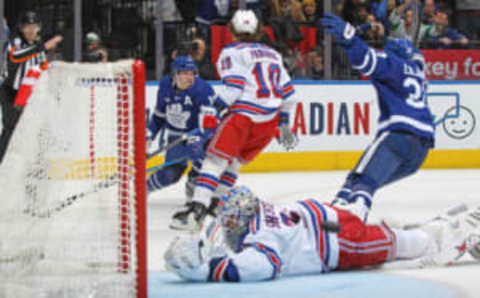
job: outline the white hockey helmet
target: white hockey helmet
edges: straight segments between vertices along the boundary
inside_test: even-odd
[[[237,33],[241,33],[254,34],[256,33],[259,22],[255,14],[252,10],[237,10],[232,18],[231,23],[235,32]]]
[[[259,210],[259,199],[247,186],[235,186],[220,199],[219,206],[219,215],[222,226],[227,235],[227,238],[234,237],[238,237],[244,234],[251,219],[256,215]]]

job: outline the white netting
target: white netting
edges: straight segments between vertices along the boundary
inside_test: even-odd
[[[43,73],[17,127],[0,170],[1,199],[0,216],[0,297],[136,297],[137,254],[136,249],[136,221],[134,147],[135,138],[132,61],[103,64],[79,64],[53,63],[47,71]]]

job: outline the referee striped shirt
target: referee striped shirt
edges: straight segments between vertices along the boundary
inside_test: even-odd
[[[7,46],[6,60],[7,64],[5,84],[15,90],[18,90],[21,84],[23,78],[30,68],[37,66],[43,69],[47,69],[48,63],[44,45],[39,43],[29,44],[21,37],[17,36],[10,41]]]

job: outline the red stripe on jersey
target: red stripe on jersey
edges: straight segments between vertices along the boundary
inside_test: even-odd
[[[324,233],[322,227],[322,214],[318,207],[310,201],[308,200],[304,202],[312,209],[313,213],[314,211],[317,227],[318,233],[317,238],[319,250],[319,254],[322,260],[325,260],[325,244]]]

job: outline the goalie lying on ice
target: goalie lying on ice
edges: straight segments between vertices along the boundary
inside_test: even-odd
[[[389,228],[385,223],[378,225],[367,225],[359,218],[345,210],[310,199],[282,205],[274,205],[259,199],[246,187],[242,186],[233,189],[223,197],[219,206],[219,214],[217,220],[205,225],[200,234],[178,237],[174,239],[164,256],[168,268],[185,280],[196,281],[256,281],[273,279],[283,276],[298,274],[325,273],[335,270],[351,269],[383,264],[395,260],[409,260],[409,265],[418,268],[434,265],[449,265],[480,242],[480,208],[452,216],[447,215],[430,220],[414,229]]]

